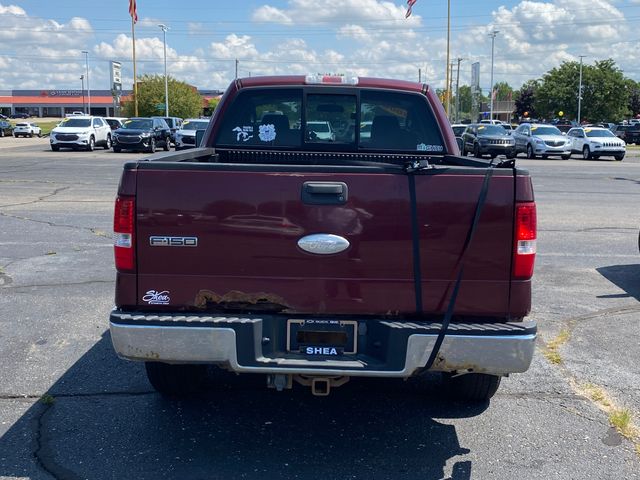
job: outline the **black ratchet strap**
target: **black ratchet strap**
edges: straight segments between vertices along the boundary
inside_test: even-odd
[[[488,192],[489,182],[492,176],[494,169],[492,159],[485,174],[482,186],[476,207],[473,221],[469,229],[462,252],[458,259],[454,272],[458,271],[445,315],[442,321],[442,325],[433,348],[426,364],[422,370],[430,370],[437,357],[447,332],[448,327],[453,314],[464,270],[464,261],[472,241],[483,210]],[[441,301],[440,306],[444,301],[449,291],[447,287]]]

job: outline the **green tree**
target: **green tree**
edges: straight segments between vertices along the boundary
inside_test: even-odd
[[[461,114],[464,113],[468,114],[471,112],[472,104],[472,96],[471,87],[467,85],[461,85],[458,90],[459,102],[459,106]],[[454,97],[454,102],[458,102],[458,99]],[[455,106],[458,103],[454,103]]]
[[[626,79],[626,83],[627,89],[629,96],[629,101],[628,106],[629,112],[628,112],[631,116],[636,117],[640,112],[640,83],[636,82],[631,79]]]
[[[513,99],[513,95],[514,89],[506,82],[497,82],[493,88],[497,91],[496,96],[496,101],[509,101]]]
[[[604,121],[619,120],[628,113],[629,94],[622,71],[617,67],[612,59],[598,61],[593,65],[583,65],[581,116],[581,120],[596,121]],[[578,62],[565,62],[561,65],[551,70],[544,75],[536,92],[534,105],[537,113],[540,117],[552,118],[558,116],[558,111],[563,111],[566,118],[577,118],[577,100],[579,84],[579,72],[580,66]]]
[[[515,113],[518,118],[526,117],[533,118],[537,116],[534,105],[537,91],[539,84],[538,80],[528,80],[515,94]]]
[[[203,110],[203,101],[196,88],[168,76],[169,108],[169,115],[183,118],[198,117]],[[165,101],[165,84],[163,75],[144,75],[138,79],[138,116],[145,116],[164,115],[165,111],[164,105]],[[125,116],[135,116],[133,99],[123,104],[123,112]]]

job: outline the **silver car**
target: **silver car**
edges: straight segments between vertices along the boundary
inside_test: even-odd
[[[555,126],[546,124],[528,123],[522,123],[512,134],[516,144],[516,155],[519,153],[526,153],[527,158],[534,159],[540,155],[543,159],[551,156],[559,156],[563,159],[569,159],[571,155],[571,141]]]
[[[209,124],[210,119],[187,119],[183,121],[180,129],[175,132],[175,149],[179,150],[196,147],[196,132],[199,130],[206,130]]]

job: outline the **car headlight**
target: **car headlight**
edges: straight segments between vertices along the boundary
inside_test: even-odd
[[[480,144],[485,144],[487,143],[487,139],[483,138],[479,138],[478,140]]]
[[[143,132],[141,135],[141,137],[145,137],[144,138],[152,136],[151,135],[151,133],[147,132]]]
[[[542,139],[538,138],[535,138],[534,136],[534,141],[539,144],[544,144],[544,141]]]

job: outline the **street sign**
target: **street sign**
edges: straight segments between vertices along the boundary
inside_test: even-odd
[[[160,103],[155,105],[155,108],[159,110],[163,110],[165,109],[165,105],[164,103]]]

